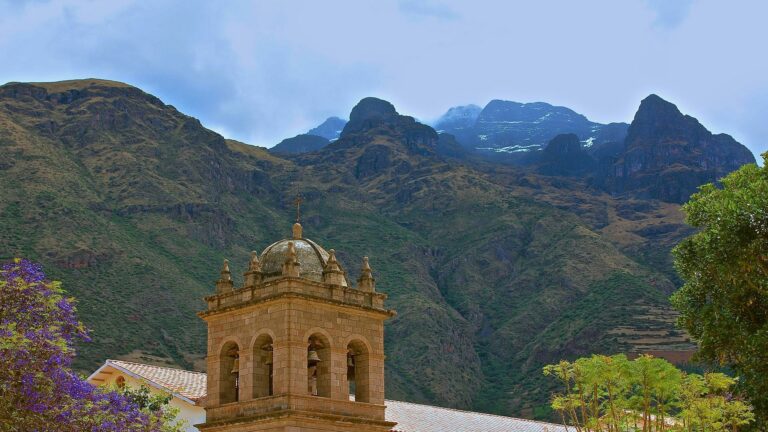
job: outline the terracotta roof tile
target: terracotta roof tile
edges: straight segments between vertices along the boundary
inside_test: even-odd
[[[172,392],[183,396],[193,401],[197,401],[204,397],[207,391],[206,384],[206,373],[195,372],[172,368],[149,365],[118,360],[107,360],[107,363],[128,371],[143,378],[153,382],[167,389]]]

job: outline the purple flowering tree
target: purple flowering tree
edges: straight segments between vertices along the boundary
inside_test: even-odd
[[[129,397],[113,390],[96,387],[86,382],[75,374],[70,367],[75,353],[73,345],[78,340],[88,340],[87,331],[76,315],[73,298],[66,298],[59,282],[47,280],[39,265],[23,259],[16,259],[0,267],[0,431],[13,431],[65,432],[74,431],[149,431],[166,432],[181,429],[170,418],[167,407],[153,410],[142,409]]]

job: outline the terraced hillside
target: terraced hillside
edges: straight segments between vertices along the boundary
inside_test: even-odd
[[[0,252],[5,257],[21,255],[38,260],[78,298],[81,316],[93,331],[94,342],[81,346],[77,366],[88,371],[107,358],[127,358],[200,368],[204,349],[204,326],[194,315],[202,306],[201,298],[212,290],[221,260],[229,257],[233,270],[245,268],[250,252],[288,235],[293,213],[290,205],[297,191],[303,193],[305,236],[344,253],[338,257],[353,279],[361,256],[370,256],[379,289],[391,295],[388,304],[399,312],[386,329],[388,398],[545,418],[549,383],[540,376],[541,364],[593,352],[690,351],[693,346],[674,328],[667,298],[676,286],[667,251],[688,231],[676,204],[627,196],[616,198],[590,186],[585,179],[544,176],[489,162],[468,162],[452,155],[450,144],[431,128],[399,114],[386,102],[369,97],[356,106],[340,138],[315,153],[278,157],[260,148],[225,139],[156,98],[126,84],[100,80],[82,80],[56,83],[8,84],[0,87]]]

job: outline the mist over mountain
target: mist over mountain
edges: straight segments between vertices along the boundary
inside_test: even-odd
[[[304,235],[340,252],[338,257],[351,279],[357,278],[361,257],[369,255],[379,290],[388,294],[387,305],[399,313],[386,327],[387,397],[529,417],[545,417],[552,384],[541,375],[542,364],[589,353],[650,352],[659,355],[690,355],[694,344],[676,328],[668,297],[678,283],[668,251],[691,230],[684,223],[677,203],[693,184],[719,176],[755,159],[729,136],[709,134],[697,121],[655,96],[644,100],[631,125],[599,125],[568,109],[540,103],[490,102],[468,128],[475,108],[457,110],[443,123],[457,134],[442,133],[403,114],[385,100],[369,97],[354,106],[337,139],[320,147],[307,144],[333,139],[308,133],[282,142],[302,151],[280,153],[226,139],[202,126],[200,122],[137,88],[107,80],[76,80],[56,83],[10,83],[0,87],[0,239],[2,257],[23,256],[38,261],[78,299],[78,309],[95,340],[78,348],[77,366],[85,372],[110,357],[201,369],[205,352],[205,327],[194,313],[204,307],[201,297],[213,291],[221,260],[228,257],[233,273],[247,268],[249,253],[289,235],[294,194],[301,191]],[[532,153],[525,166],[476,155],[477,144],[493,155]],[[676,190],[658,189],[654,175],[683,186]]]
[[[440,132],[448,132],[455,135],[461,131],[473,128],[477,119],[483,108],[473,104],[460,106],[451,108],[434,123],[434,128]]]

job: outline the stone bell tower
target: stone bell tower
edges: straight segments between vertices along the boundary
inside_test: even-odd
[[[207,310],[198,314],[208,325],[206,423],[196,426],[202,431],[318,431],[390,431],[396,423],[385,421],[384,390],[384,321],[396,313],[383,307],[386,294],[375,292],[375,284],[367,258],[363,258],[362,271],[356,287],[351,286],[332,249],[328,251],[303,236],[301,225],[297,222],[293,227],[292,238],[281,240],[269,246],[259,255],[253,251],[244,279],[244,287],[234,288],[227,260],[225,261],[213,295],[206,297]]]

